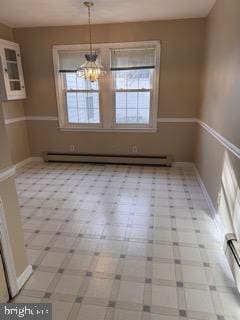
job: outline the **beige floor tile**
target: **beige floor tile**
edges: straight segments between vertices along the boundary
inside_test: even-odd
[[[182,243],[186,244],[184,243],[191,244],[197,244],[197,238],[195,233],[191,232],[186,232],[178,231],[178,242]]]
[[[49,273],[45,272],[35,271],[28,281],[25,287],[25,289],[34,290],[47,291],[47,288],[49,285],[54,276],[54,273]]]
[[[185,293],[186,299],[187,309],[193,311],[210,313],[214,313],[214,309],[213,307],[211,295],[208,291],[202,290],[189,289],[185,289]]]
[[[162,217],[158,216],[154,218],[154,226],[156,227],[160,227],[171,228],[171,219],[167,217]]]
[[[193,223],[191,219],[183,219],[185,218],[180,219],[176,218],[176,222],[177,228],[182,229],[192,229],[193,231],[194,227]]]
[[[82,304],[80,308],[80,309],[77,320],[104,320],[106,314],[107,308],[105,307],[98,306],[92,305]]]
[[[79,289],[82,283],[83,279],[83,277],[80,277],[68,275],[62,275],[62,276],[57,285],[55,289],[55,292],[58,293],[68,294],[77,295]]]
[[[73,254],[73,255],[68,264],[67,267],[69,269],[79,270],[83,271],[88,270],[89,267],[92,259],[92,256],[86,255],[77,254]]]
[[[45,235],[38,234],[33,240],[32,242],[31,240],[31,247],[32,245],[37,246],[39,246],[46,247],[47,245],[53,237],[52,235],[48,235],[44,234]]]
[[[103,279],[91,278],[87,291],[85,296],[87,297],[96,298],[109,299],[113,283],[113,281],[108,279]]]
[[[219,293],[220,299],[222,303],[224,309],[224,313],[229,316],[233,317],[234,320],[239,318],[240,314],[240,304],[239,295],[235,295],[230,293]]]
[[[105,257],[100,257],[97,263],[95,271],[98,272],[111,273],[115,273],[117,267],[118,261],[118,259],[117,258]]]
[[[143,304],[144,285],[145,284],[140,283],[124,281],[121,281],[119,293],[118,297],[118,301],[123,301],[137,303]]]
[[[180,318],[173,316],[169,316],[157,314],[151,314],[151,320],[180,320]]]
[[[154,285],[152,287],[152,304],[156,306],[166,307],[171,308],[178,308],[177,297],[177,292],[175,287],[160,286]]]
[[[195,248],[185,247],[181,247],[180,245],[179,249],[180,251],[180,255],[181,259],[186,260],[194,261],[198,261],[198,262],[202,261],[199,249]]]
[[[45,231],[49,231],[56,232],[58,231],[62,224],[62,222],[50,221],[49,221],[43,226],[42,226],[41,230]]]
[[[128,255],[141,256],[146,256],[147,252],[147,244],[144,243],[130,242],[128,244],[128,252],[127,250]]]
[[[173,259],[173,247],[171,246],[166,245],[154,244],[153,247],[153,257],[164,258]]]
[[[65,257],[65,253],[49,252],[47,254],[42,261],[41,265],[43,266],[52,267],[60,268],[61,265]]]
[[[146,262],[145,261],[133,260],[128,259],[130,260],[125,259],[125,261],[123,271],[123,275],[125,276],[140,277],[144,277],[145,275]]]
[[[123,242],[121,241],[117,241],[105,240],[101,243],[103,244],[101,251],[103,252],[110,253],[120,253],[121,251],[122,246]]]
[[[83,239],[85,238],[81,239],[79,243],[76,247],[78,250],[95,251],[99,242],[100,241],[98,241],[94,239]]]
[[[164,230],[157,228],[155,228],[154,231],[153,235],[153,239],[156,241],[167,241],[171,242],[172,240],[172,233],[173,232]]]
[[[142,314],[141,312],[125,310],[120,309],[116,309],[114,315],[114,320],[142,320]]]
[[[203,284],[207,284],[207,281],[204,268],[199,267],[195,266],[182,265],[183,281],[185,282]]]
[[[40,250],[27,249],[27,252],[28,260],[30,264],[34,264],[35,262],[41,254],[43,252]]]
[[[177,279],[176,278],[175,273],[175,264],[162,263],[154,262],[153,263],[153,278],[156,279],[173,280]]]
[[[67,320],[67,319],[72,307],[72,304],[70,303],[59,301],[54,301],[53,303],[52,301],[52,306],[53,320]]]
[[[58,236],[56,240],[52,246],[58,248],[70,249],[72,246],[75,240],[75,238],[73,237],[62,236]]]

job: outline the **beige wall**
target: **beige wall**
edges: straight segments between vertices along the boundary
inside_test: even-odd
[[[16,164],[30,157],[31,155],[30,151],[28,134],[26,121],[19,121],[21,122],[12,123],[7,125],[6,127],[9,144],[10,151],[12,160],[14,164]]]
[[[159,117],[195,117],[199,103],[200,95],[199,85],[200,81],[200,73],[202,65],[203,48],[205,25],[205,19],[190,19],[185,20],[99,25],[93,26],[94,42],[116,42],[150,40],[161,40],[162,44],[159,110]],[[41,151],[69,151],[69,144],[76,144],[78,152],[127,154],[131,153],[131,146],[136,145],[140,154],[148,154],[161,155],[167,153],[172,154],[176,161],[191,161],[193,156],[195,124],[179,124],[173,123],[159,124],[159,131],[154,134],[130,133],[103,133],[59,132],[58,122],[42,121],[30,121],[28,127],[32,155],[39,155]],[[52,45],[63,44],[76,44],[88,42],[88,34],[86,26],[72,26],[70,27],[28,28],[14,30],[14,36],[21,46],[28,99],[25,104],[25,111],[27,116],[57,116],[57,109],[53,70],[52,53]]]
[[[76,152],[82,152],[100,154],[124,154],[122,153],[129,154],[132,152],[132,146],[137,145],[139,154],[148,154],[152,155],[157,154],[171,154],[174,152],[175,159],[179,161],[187,161],[192,159],[192,152],[195,143],[196,129],[196,125],[189,123],[185,124],[179,123],[173,125],[162,123],[159,127],[158,134],[150,133],[144,133],[140,134],[136,133],[90,133],[84,132],[80,133],[74,132],[62,132],[57,129],[58,123],[54,121],[44,124],[40,121],[28,121],[28,128],[30,133],[30,141],[32,154],[37,156],[40,150],[49,150],[57,152],[63,152],[69,149],[69,145],[73,144],[77,146]]]
[[[7,125],[7,133],[9,141],[9,146],[12,160],[15,164],[29,157],[30,155],[30,151],[27,132],[26,127],[26,121],[22,121],[17,123],[17,127],[15,124]],[[3,110],[4,118],[6,119],[10,119],[19,117],[23,117],[25,114],[24,110],[23,101],[19,100],[14,101],[7,101],[1,102]],[[0,39],[3,39],[11,41],[15,41],[12,30],[6,26],[0,23]]]
[[[0,101],[0,151],[1,149],[0,156],[0,170],[1,170],[7,167],[11,166],[11,159],[10,152],[8,144],[8,140],[5,126],[3,113],[1,103]]]
[[[240,97],[240,92],[239,88],[240,80],[240,43],[239,39],[240,21],[239,17],[240,7],[240,0],[218,0],[207,20],[206,47],[202,92],[202,101],[199,113],[200,118],[236,146],[240,148],[240,109],[239,105]],[[234,229],[240,235],[240,193],[239,189],[240,177],[240,160],[202,128],[198,128],[198,135],[195,161],[199,171],[216,208],[220,214],[228,231]],[[219,192],[221,196],[218,201]]]
[[[6,40],[13,41],[14,37],[13,39],[13,34],[12,29],[8,27],[3,24],[0,23],[0,39],[4,39]]]

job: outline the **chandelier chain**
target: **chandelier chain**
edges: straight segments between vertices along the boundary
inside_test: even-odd
[[[91,22],[91,17],[90,6],[88,6],[88,18],[89,32],[90,47],[90,53],[92,56],[92,37]]]

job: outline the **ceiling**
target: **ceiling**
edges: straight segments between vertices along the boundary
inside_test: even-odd
[[[217,0],[94,0],[95,4],[92,10],[93,23],[103,23],[124,22],[137,21],[160,20],[178,19],[189,18],[206,17],[216,1]],[[78,25],[87,23],[87,10],[82,4],[84,0],[0,0],[0,22],[11,27],[57,26],[70,25]]]

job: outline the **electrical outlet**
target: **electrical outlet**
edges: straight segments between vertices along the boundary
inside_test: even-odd
[[[76,149],[75,145],[69,145],[69,148],[70,152],[74,152]]]
[[[137,146],[132,146],[132,153],[137,153],[138,151],[138,150]]]

